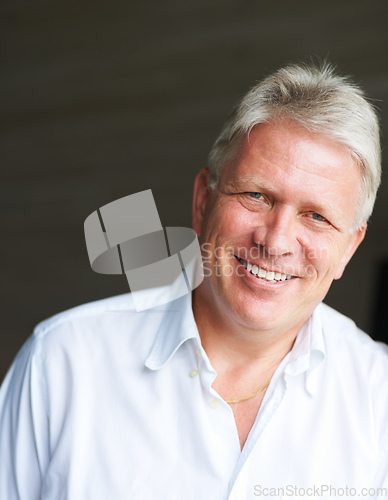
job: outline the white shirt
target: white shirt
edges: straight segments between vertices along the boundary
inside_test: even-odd
[[[272,498],[354,498],[382,498],[376,488],[388,487],[388,357],[385,347],[375,343],[348,319],[321,303],[299,334],[292,350],[277,369],[242,452],[232,410],[211,387],[216,374],[201,346],[188,295],[169,304],[142,312],[136,312],[129,294],[77,307],[41,323],[19,353],[4,382],[0,394],[0,500],[123,500],[200,500]]]

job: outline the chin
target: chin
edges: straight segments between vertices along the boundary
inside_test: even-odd
[[[268,308],[268,304],[262,304],[256,300],[256,303],[246,304],[240,308],[236,302],[230,311],[236,320],[245,327],[257,330],[266,330],[274,328],[279,324],[279,307],[272,305]]]

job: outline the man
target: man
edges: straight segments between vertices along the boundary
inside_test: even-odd
[[[380,180],[379,134],[375,113],[358,88],[334,74],[329,67],[287,66],[264,80],[248,93],[212,148],[208,167],[196,177],[193,204],[193,227],[199,237],[203,252],[204,282],[191,295],[144,312],[135,312],[129,295],[97,302],[63,313],[39,325],[18,356],[3,385],[0,402],[0,496],[9,499],[133,499],[239,499],[261,497],[378,497],[388,494],[388,400],[385,388],[388,372],[387,351],[355,327],[353,322],[321,303],[334,279],[338,279],[363,239]]]

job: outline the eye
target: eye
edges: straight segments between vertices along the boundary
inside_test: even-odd
[[[248,195],[253,198],[256,199],[262,199],[263,197],[263,195],[261,193],[257,192],[249,192]]]
[[[317,213],[312,213],[311,215],[314,220],[322,222],[327,222],[327,218],[326,220],[324,217]]]

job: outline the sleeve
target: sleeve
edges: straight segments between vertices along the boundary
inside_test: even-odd
[[[45,396],[42,383],[43,379],[39,353],[39,344],[32,335],[26,342],[18,354],[9,371],[0,389],[0,498],[10,500],[37,500],[41,498],[42,479],[48,462],[48,420],[45,405]]]

